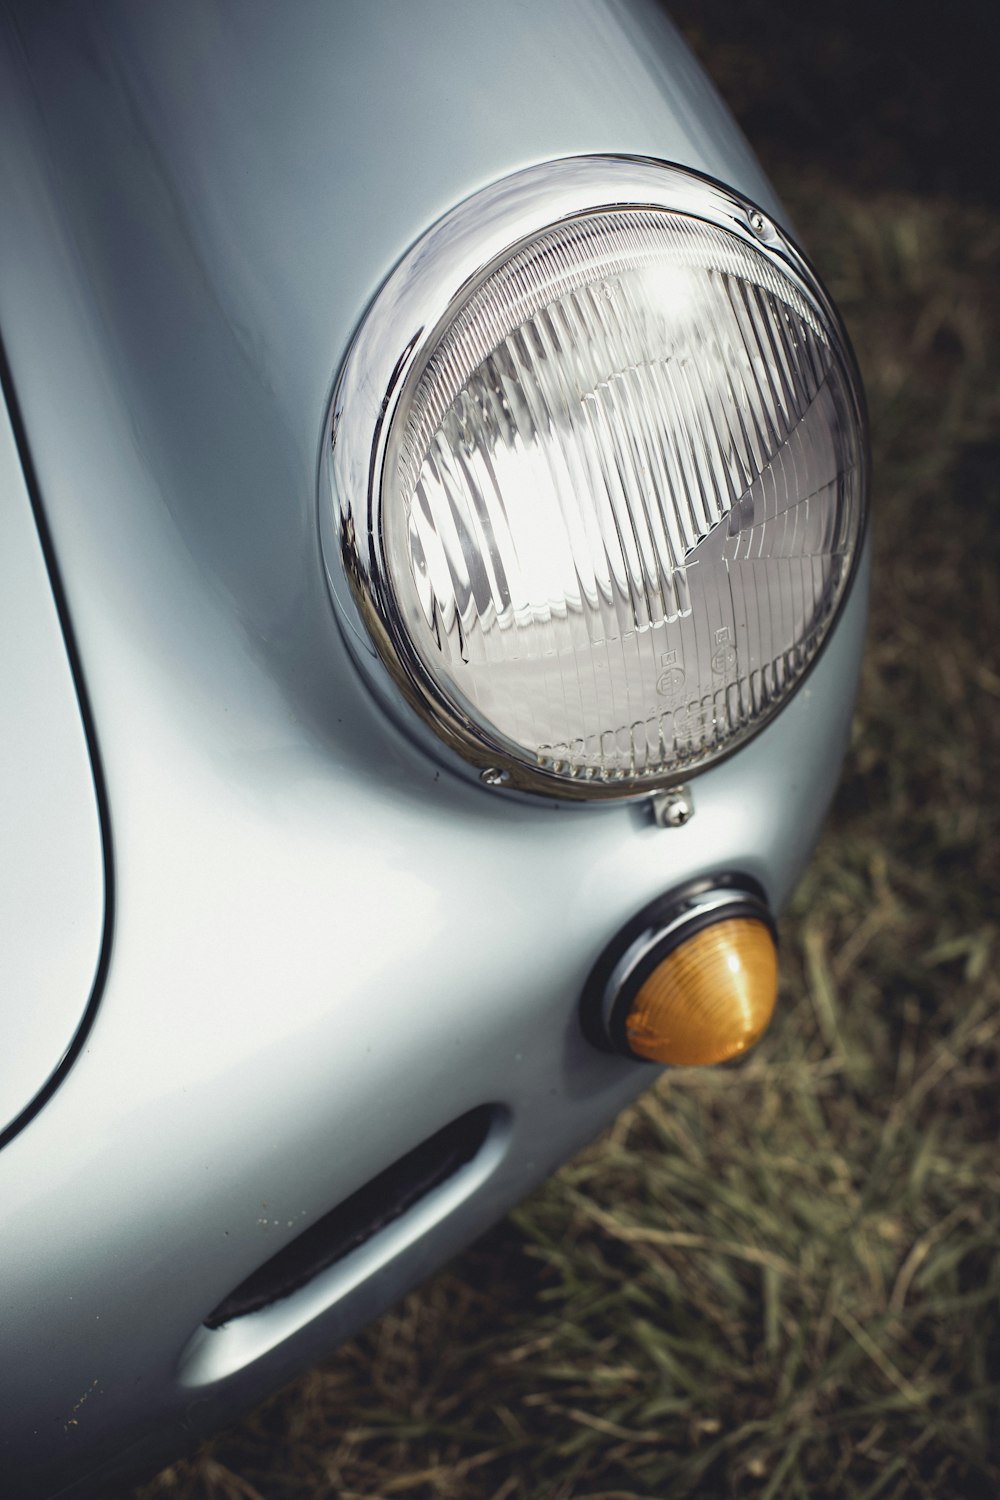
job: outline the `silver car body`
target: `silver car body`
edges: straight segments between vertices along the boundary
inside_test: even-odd
[[[599,951],[634,912],[672,886],[717,869],[745,871],[780,909],[811,850],[838,773],[862,649],[866,563],[816,667],[776,720],[735,755],[693,779],[694,817],[684,828],[657,828],[644,802],[595,809],[519,799],[468,784],[437,763],[377,707],[345,649],[324,578],[316,512],[330,391],[353,334],[378,287],[411,244],[457,201],[523,167],[573,154],[612,152],[667,159],[719,178],[783,220],[781,207],[724,107],[658,9],[580,0],[508,8],[465,0],[294,5],[176,2],[169,5],[8,6],[0,20],[0,307],[9,413],[0,426],[0,684],[7,721],[0,751],[3,867],[0,986],[5,1042],[0,1067],[0,1490],[6,1495],[100,1493],[114,1475],[158,1460],[331,1349],[494,1220],[599,1130],[652,1076],[648,1066],[596,1052],[579,1032],[579,993]],[[264,1261],[426,1138],[479,1105],[492,1107],[484,1143],[471,1160],[293,1294],[212,1330],[205,1317]]]

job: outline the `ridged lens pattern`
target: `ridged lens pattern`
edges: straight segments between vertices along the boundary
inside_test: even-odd
[[[628,209],[582,216],[530,240],[484,282],[447,326],[422,367],[392,447],[383,519],[385,555],[396,603],[420,658],[441,692],[512,757],[563,778],[644,785],[710,761],[762,725],[788,694],[816,652],[846,584],[863,517],[858,411],[837,337],[814,302],[753,245],[720,228],[666,210]]]
[[[777,957],[773,937],[763,922],[745,918],[723,919],[690,937],[664,959],[642,985],[630,1009],[626,1029],[629,1047],[638,1056],[667,1064],[691,1066],[719,1063],[740,1055],[758,1041],[771,1021],[777,993]]]

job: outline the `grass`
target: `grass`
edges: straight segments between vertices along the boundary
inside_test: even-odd
[[[998,289],[1000,214],[958,178],[930,197],[899,187],[906,174],[863,171],[860,191],[843,165],[780,147],[768,159],[766,133],[756,141],[852,330],[869,394],[876,475],[876,576],[870,640],[852,746],[828,829],[783,924],[783,999],[773,1031],[743,1067],[667,1074],[596,1143],[482,1241],[331,1360],[139,1492],[139,1500],[273,1500],[309,1496],[459,1500],[630,1500],[634,1497],[836,1497],[840,1500],[994,1500],[1000,1492],[1000,991],[998,946],[1000,711]],[[748,54],[738,34],[719,43],[721,72],[741,82],[737,103],[751,116],[769,85],[766,66]]]

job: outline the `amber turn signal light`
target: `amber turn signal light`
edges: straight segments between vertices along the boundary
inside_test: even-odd
[[[660,1063],[680,1065],[702,1065],[727,1061],[752,1047],[764,1033],[773,1013],[777,990],[777,959],[774,941],[768,928],[756,919],[741,917],[717,922],[695,933],[665,957],[642,983],[626,1016],[626,1034],[630,1052]]]
[[[739,1056],[760,1040],[772,1016],[777,992],[777,958],[773,921],[762,889],[748,877],[721,875],[674,892],[639,913],[608,946],[592,972],[583,1001],[584,1034],[599,1047],[663,1064],[700,1065],[719,1063]]]

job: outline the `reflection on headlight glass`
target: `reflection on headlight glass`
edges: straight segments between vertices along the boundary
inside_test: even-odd
[[[387,562],[398,607],[425,667],[454,702],[519,757],[572,779],[642,782],[713,759],[759,727],[787,696],[821,644],[845,587],[861,526],[861,455],[855,403],[836,333],[769,259],[722,229],[666,211],[636,209],[590,214],[536,237],[489,276],[440,335],[417,380],[392,446],[383,520]]]

